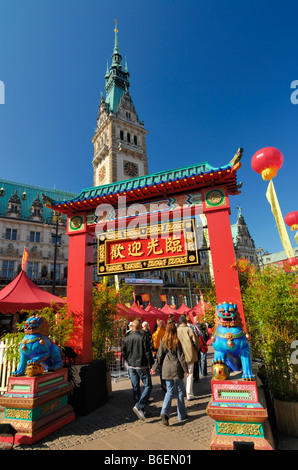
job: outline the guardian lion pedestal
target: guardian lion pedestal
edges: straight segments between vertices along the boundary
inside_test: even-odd
[[[31,445],[44,437],[69,423],[75,419],[75,414],[72,406],[68,405],[68,395],[74,386],[68,382],[68,373],[67,369],[62,369],[53,372],[49,372],[33,377],[21,376],[17,377],[9,376],[7,391],[0,399],[0,405],[5,406],[5,411],[3,423],[11,424],[17,432],[14,442],[18,444]],[[0,437],[0,442],[12,442],[13,437]]]
[[[230,380],[211,380],[212,394],[212,398],[207,407],[207,413],[211,418],[215,420],[215,426],[211,437],[210,450],[233,450],[240,443],[248,447],[252,447],[256,450],[274,450],[274,442],[270,426],[267,419],[268,415],[265,403],[265,399],[257,385],[256,381]]]
[[[211,381],[212,397],[206,410],[208,415],[215,420],[215,427],[212,434],[210,446],[210,450],[233,450],[241,445],[246,448],[264,450],[274,450],[274,442],[268,420],[265,398],[258,387],[252,368],[252,364],[249,339],[249,335],[244,331],[241,319],[238,312],[236,303],[224,302],[216,306],[215,326],[212,338],[215,351],[212,370],[214,375]],[[230,372],[237,372],[242,370],[242,380],[228,380]]]

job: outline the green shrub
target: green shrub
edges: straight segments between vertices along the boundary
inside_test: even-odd
[[[282,400],[298,400],[298,394],[297,382],[298,376],[298,365],[291,360],[293,350],[291,346],[294,341],[298,339],[298,281],[296,272],[285,272],[283,268],[278,266],[269,266],[257,271],[251,270],[246,286],[242,293],[246,323],[248,331],[251,337],[252,357],[261,359],[263,363],[261,371],[263,381],[267,384],[275,398]]]
[[[73,317],[67,310],[67,306],[66,304],[58,308],[53,305],[44,308],[37,311],[35,310],[26,310],[27,318],[37,315],[44,317],[47,321],[49,326],[49,338],[56,343],[61,349],[63,352],[63,347],[66,345],[74,330]],[[14,360],[19,361],[19,344],[24,336],[24,326],[26,319],[22,322],[16,324],[17,331],[12,333],[8,333],[2,337],[3,340],[8,340],[12,343],[6,352],[6,358],[9,360]]]

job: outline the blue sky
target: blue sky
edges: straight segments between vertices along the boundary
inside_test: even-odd
[[[265,196],[267,185],[251,168],[251,157],[259,149],[268,146],[277,147],[284,154],[284,163],[274,182],[283,215],[298,208],[297,194],[298,106],[291,102],[291,83],[298,78],[297,46],[298,42],[298,5],[295,1],[235,0],[114,0],[110,2],[98,0],[0,0],[0,80],[5,84],[5,104],[0,106],[0,134],[1,178],[79,193],[83,188],[92,186],[93,171],[92,166],[93,147],[91,141],[96,123],[100,94],[104,90],[106,63],[110,61],[114,42],[114,18],[118,20],[120,53],[127,59],[130,76],[130,91],[138,114],[148,131],[147,146],[150,173],[206,161],[215,167],[227,164],[241,146],[245,150],[237,180],[243,182],[242,195],[231,197],[231,224],[237,221],[237,206],[241,206],[248,227],[257,247],[273,252],[283,250],[271,210]],[[289,236],[295,248],[294,233],[288,229]]]

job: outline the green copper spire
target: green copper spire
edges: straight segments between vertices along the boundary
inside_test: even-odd
[[[112,63],[109,71],[108,66],[105,77],[106,81],[105,90],[106,88],[106,102],[109,107],[109,110],[116,113],[119,104],[124,92],[128,91],[130,85],[129,82],[129,74],[127,70],[127,64],[124,71],[122,65],[122,58],[119,47],[118,42],[118,35],[117,20],[115,20],[115,39],[113,52],[112,57]]]
[[[119,47],[118,42],[118,37],[117,20],[115,20],[115,27],[114,31],[115,33],[115,37],[114,48],[112,58],[112,65],[115,65],[119,67],[120,68],[122,68],[122,63],[121,65],[122,58]]]
[[[118,45],[118,32],[117,25],[118,21],[117,20],[113,20],[115,21],[115,30],[114,28],[115,35],[114,52],[114,54],[120,54],[119,46]]]

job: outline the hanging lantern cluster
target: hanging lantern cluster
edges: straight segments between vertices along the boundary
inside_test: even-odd
[[[298,265],[298,259],[294,257],[290,257],[292,258],[287,259],[287,264],[292,267]]]
[[[285,223],[289,226],[290,226],[292,231],[297,230],[298,230],[298,211],[294,211],[289,213],[285,216]]]
[[[251,164],[254,171],[262,175],[263,180],[270,180],[276,176],[278,171],[281,167],[283,163],[284,158],[281,152],[277,149],[273,147],[267,147],[263,148],[254,154],[251,161]]]
[[[262,175],[263,180],[270,180],[266,196],[269,202],[278,227],[281,238],[281,240],[287,255],[287,265],[292,267],[298,265],[298,260],[295,256],[285,227],[284,222],[291,227],[291,230],[298,230],[298,211],[290,212],[283,221],[281,213],[272,180],[277,174],[283,163],[284,158],[281,152],[277,149],[273,147],[265,147],[256,152],[253,156],[251,161],[251,165],[254,171]],[[295,237],[298,244],[298,232]]]
[[[289,213],[285,216],[285,223],[289,226],[290,226],[292,231],[293,231],[297,230],[297,232],[294,238],[298,245],[298,212],[298,211],[294,211]],[[298,261],[297,258],[292,258],[288,259],[288,263],[291,267],[292,266],[298,265]]]

